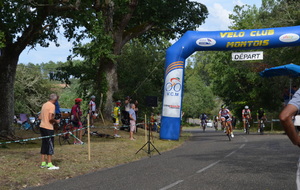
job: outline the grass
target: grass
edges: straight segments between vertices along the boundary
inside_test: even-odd
[[[40,164],[40,153],[41,140],[30,141],[25,144],[15,143],[10,144],[0,147],[0,182],[2,190],[18,189],[22,189],[27,187],[43,185],[54,181],[71,178],[80,175],[126,163],[141,159],[148,156],[146,152],[141,151],[137,154],[135,154],[145,143],[145,133],[144,129],[138,128],[138,131],[135,135],[136,141],[129,140],[129,133],[126,131],[121,131],[117,132],[123,137],[119,138],[106,138],[94,136],[91,136],[91,161],[88,160],[88,148],[87,144],[83,145],[66,145],[60,146],[58,142],[58,137],[55,137],[55,153],[53,157],[53,164],[59,166],[60,170],[51,171],[39,168]],[[190,134],[188,133],[183,133],[179,141],[170,141],[160,140],[158,134],[153,131],[153,138],[155,147],[161,152],[167,151],[176,148],[189,138]],[[90,130],[106,134],[113,135],[113,129],[105,129],[100,123],[96,123],[97,128]],[[21,136],[22,138],[35,137],[39,136],[30,131],[18,131],[18,136]],[[85,136],[82,141],[87,142],[87,136]],[[158,154],[155,151],[152,155]]]

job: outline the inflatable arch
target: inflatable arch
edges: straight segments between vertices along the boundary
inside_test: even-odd
[[[184,73],[185,65],[185,59],[196,51],[216,51],[256,49],[275,48],[289,46],[299,46],[300,42],[299,38],[300,34],[300,26],[293,26],[291,27],[271,28],[247,30],[225,31],[214,31],[210,32],[194,31],[189,31],[185,33],[181,39],[168,48],[166,54],[164,91],[162,111],[162,123],[160,135],[160,139],[173,140],[178,140],[180,133],[182,100],[183,96]]]

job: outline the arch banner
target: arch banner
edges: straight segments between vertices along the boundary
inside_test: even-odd
[[[181,118],[182,114],[182,102],[184,85],[184,79],[185,59],[196,51],[219,51],[236,50],[259,49],[274,48],[290,46],[300,46],[300,26],[293,26],[291,27],[270,28],[260,29],[227,31],[211,31],[207,32],[199,31],[188,31],[175,43],[167,49],[165,67],[164,89],[162,111],[162,116],[160,136],[161,139],[172,140],[178,140],[180,135]]]

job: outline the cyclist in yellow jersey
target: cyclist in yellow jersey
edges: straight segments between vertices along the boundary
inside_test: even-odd
[[[113,115],[114,130],[114,137],[121,137],[121,136],[117,134],[117,132],[119,129],[119,117],[121,112],[120,111],[121,101],[117,101],[115,107],[114,106],[112,117]]]

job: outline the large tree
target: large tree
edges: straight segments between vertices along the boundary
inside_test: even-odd
[[[174,0],[170,1],[162,0],[133,0],[121,1],[105,0],[100,8],[96,10],[97,15],[89,15],[90,22],[81,22],[87,30],[83,33],[87,33],[92,40],[90,44],[85,46],[79,45],[76,49],[85,59],[87,64],[91,64],[93,69],[97,70],[95,77],[95,88],[98,89],[98,94],[103,93],[106,99],[104,109],[106,117],[110,117],[111,108],[113,100],[113,94],[119,90],[118,86],[117,65],[123,64],[118,57],[122,52],[124,45],[134,38],[138,38],[144,42],[154,41],[155,40],[159,41],[161,38],[174,39],[189,30],[193,30],[203,23],[208,14],[207,9],[203,4],[186,0]]]
[[[123,46],[130,40],[137,37],[143,36],[145,40],[149,39],[154,36],[158,37],[163,36],[170,38],[174,38],[188,30],[194,29],[203,23],[207,15],[207,9],[203,4],[189,1],[190,0],[176,0],[170,1],[158,0],[57,0],[2,0],[0,3],[0,28],[4,35],[4,47],[1,48],[0,61],[0,97],[2,101],[0,103],[0,136],[8,136],[13,134],[12,124],[14,111],[14,90],[13,92],[16,70],[19,56],[24,49],[28,46],[34,47],[38,44],[45,48],[49,45],[49,41],[53,41],[58,46],[56,34],[60,32],[60,24],[66,29],[64,33],[67,38],[74,38],[78,41],[87,35],[91,38],[95,46],[104,46],[105,52],[97,53],[94,60],[98,61],[97,70],[98,82],[107,86],[106,96],[107,98],[106,113],[110,112],[109,108],[112,101],[112,96],[114,92],[118,90],[118,85],[114,55],[119,55]],[[86,31],[77,33],[73,31],[82,25]]]
[[[53,41],[58,45],[56,42],[56,32],[59,32],[59,20],[67,15],[66,13],[75,13],[79,8],[80,0],[75,1],[61,0],[2,0],[0,3],[0,28],[2,32],[0,35],[1,42],[0,49],[0,100],[1,98],[0,105],[0,135],[5,137],[13,135],[13,129],[12,127],[14,111],[14,85],[17,65],[19,56],[24,49],[29,46],[34,47],[38,44],[45,48],[49,45],[49,41]]]

